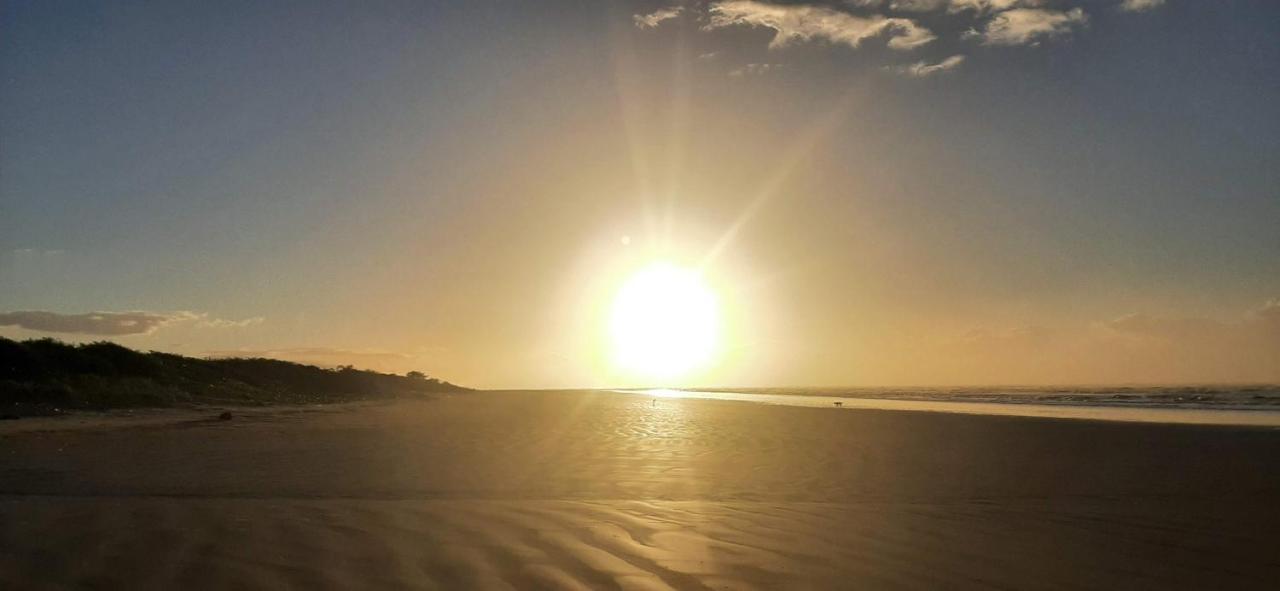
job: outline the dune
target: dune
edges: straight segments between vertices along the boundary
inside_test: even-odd
[[[806,408],[596,392],[484,392],[440,396],[432,400],[283,408],[233,409],[233,421],[211,420],[216,413],[170,410],[113,416],[21,420],[0,427],[0,588],[105,587],[109,588],[738,589],[884,589],[1273,588],[1280,575],[1273,542],[1280,520],[1270,508],[1280,490],[1280,430],[1260,427],[1150,424],[872,410]]]

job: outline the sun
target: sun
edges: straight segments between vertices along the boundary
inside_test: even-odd
[[[609,326],[613,363],[622,371],[636,378],[655,380],[669,380],[685,376],[708,365],[713,359],[719,346],[720,314],[718,300],[699,272],[667,263],[655,263],[641,269],[625,281],[617,293],[612,305]]]

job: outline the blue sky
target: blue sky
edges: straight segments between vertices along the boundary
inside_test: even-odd
[[[753,385],[794,384],[1280,380],[1280,186],[1280,6],[1273,2],[1159,2],[1125,8],[1120,0],[984,3],[886,2],[573,2],[361,3],[7,2],[0,13],[0,335],[96,339],[198,355],[237,351],[402,371],[416,368],[482,386],[607,385],[618,380],[599,369],[590,313],[619,270],[649,256],[700,261],[741,220],[711,272],[732,305],[733,352],[701,382]],[[49,330],[27,312],[144,314],[136,333],[104,332],[102,317],[73,332]]]

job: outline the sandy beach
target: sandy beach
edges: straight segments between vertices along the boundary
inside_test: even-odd
[[[154,411],[125,416],[28,419],[0,424],[0,588],[80,588],[748,589],[882,589],[1273,588],[1280,575],[1275,539],[1280,523],[1273,506],[1280,493],[1280,431],[1268,427],[1181,425],[783,406],[599,392],[487,392],[449,395],[422,401],[243,410],[232,421],[215,421],[211,411]]]

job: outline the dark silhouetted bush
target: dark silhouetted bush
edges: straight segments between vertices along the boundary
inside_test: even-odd
[[[0,405],[40,405],[65,408],[107,408],[137,406],[167,406],[176,404],[208,402],[252,404],[333,402],[463,390],[467,389],[414,372],[406,377],[363,370],[348,366],[330,369],[271,359],[254,358],[200,359],[159,352],[142,353],[107,341],[75,346],[51,339],[16,341],[0,337]]]

